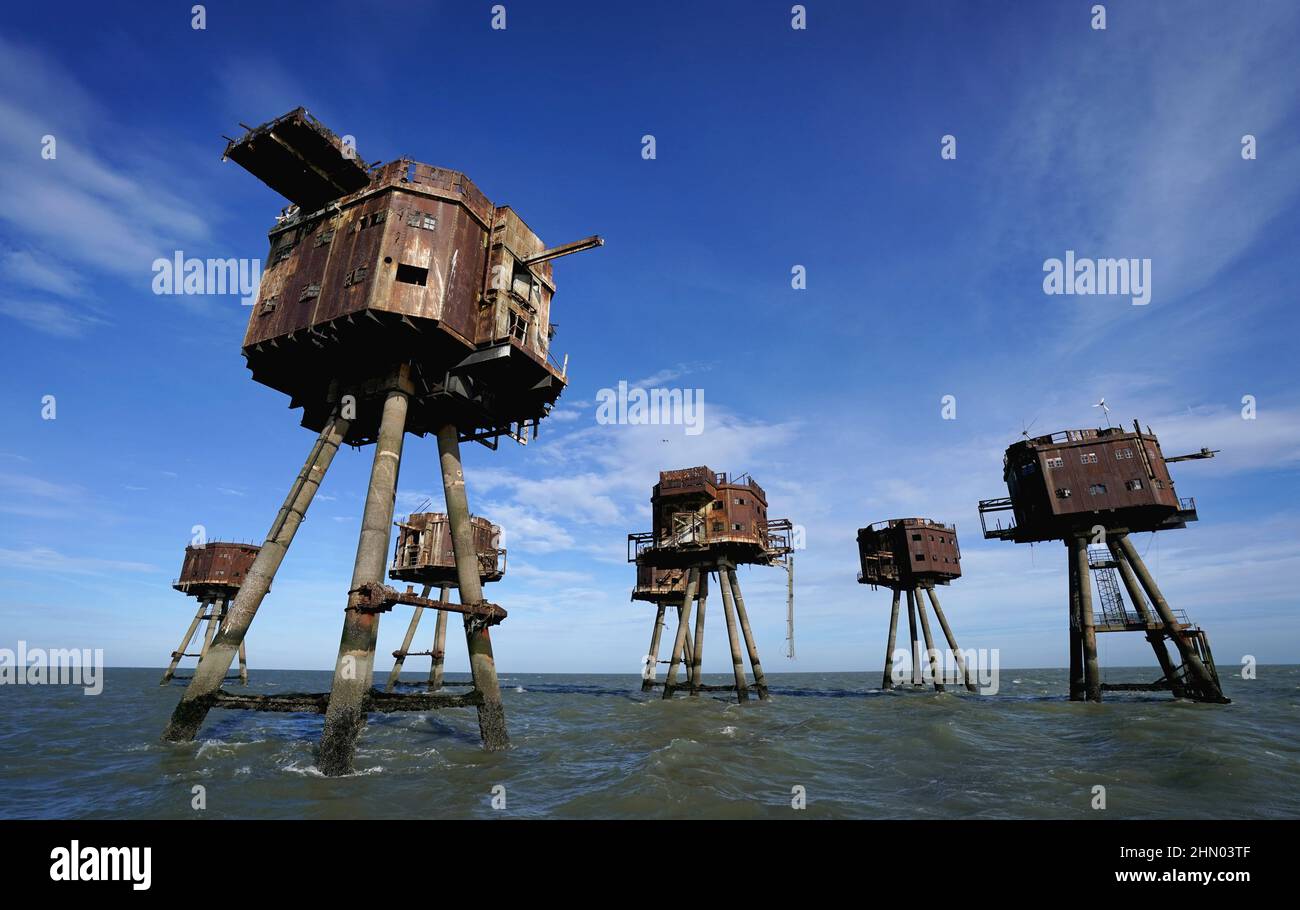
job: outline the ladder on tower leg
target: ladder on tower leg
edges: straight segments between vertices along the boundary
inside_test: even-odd
[[[1127,614],[1123,597],[1119,585],[1115,564],[1108,550],[1103,547],[1090,547],[1089,552],[1089,563],[1096,581],[1104,622],[1100,625],[1123,627],[1131,622],[1140,622],[1139,618],[1135,616],[1131,617]]]

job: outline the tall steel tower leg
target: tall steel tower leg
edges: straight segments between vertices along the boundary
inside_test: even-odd
[[[1189,695],[1196,700],[1217,703],[1230,703],[1222,694],[1219,684],[1194,649],[1178,630],[1176,618],[1127,534],[1117,535],[1119,545],[1138,578],[1179,651],[1181,659],[1189,674]]]
[[[180,660],[184,655],[193,638],[195,633],[207,610],[208,601],[200,599],[199,607],[178,649],[172,653],[171,660],[160,682],[164,687],[172,680]]]
[[[428,691],[439,691],[443,686],[443,680],[445,657],[445,647],[448,611],[438,609],[435,627],[435,632],[430,673],[427,687]],[[440,591],[440,600],[447,601],[450,593],[450,585],[442,585]]]
[[[664,625],[664,619],[666,607],[665,603],[658,603],[657,612],[646,663],[643,673],[642,691],[651,691],[657,674],[657,666],[661,635]]]
[[[1153,620],[1138,582],[1120,546],[1114,537],[1109,537],[1108,547],[1117,566],[1123,583],[1131,601],[1143,622],[1149,625]],[[1148,630],[1146,634],[1154,652],[1164,677],[1170,684],[1172,694],[1176,697],[1185,697],[1185,689],[1177,675],[1176,668],[1165,645],[1164,633]]]
[[[733,672],[738,702],[748,702],[748,687],[740,645],[732,591],[728,578],[724,577],[727,568],[719,568],[719,585],[721,589],[726,625],[733,666]]]
[[[395,657],[393,666],[385,687],[385,692],[392,692],[400,676],[404,662],[412,644],[424,607],[416,605],[413,610],[412,617],[400,649]],[[427,599],[431,589],[431,585],[425,584],[420,596]]]
[[[933,684],[936,691],[944,692],[946,688],[943,682],[943,675],[938,660],[938,656],[933,645],[933,641],[926,611],[922,588],[918,586],[915,591],[916,605],[922,628]]]
[[[708,592],[708,570],[700,570],[700,582],[697,592],[696,618],[694,628],[694,641],[691,664],[690,692],[691,696],[698,696],[699,688],[702,684],[702,653]]]
[[[930,587],[925,589],[945,637],[952,652],[958,669],[968,691],[977,692],[977,687],[966,667],[963,656],[950,627],[942,610],[934,588]]]
[[[1102,701],[1101,684],[1093,610],[1090,567],[1087,549],[1088,537],[1079,536],[1072,539],[1073,554],[1080,615],[1080,627],[1083,649],[1086,700],[1097,702]]]
[[[755,680],[755,688],[761,700],[767,700],[769,696],[765,677],[761,664],[755,639],[752,632],[735,568],[728,568],[726,572],[726,581],[730,582],[737,614]]]
[[[256,613],[267,593],[277,571],[349,427],[349,420],[340,416],[338,406],[320,434],[302,469],[295,480],[261,548],[250,567],[236,596],[221,634],[217,636],[206,659],[201,660],[163,735],[168,742],[192,741],[211,707],[211,697],[220,687]]]
[[[471,524],[460,451],[458,429],[451,423],[439,428],[437,435],[444,491],[457,571],[459,601],[464,605],[483,602],[479,563]],[[472,680],[481,700],[478,706],[478,717],[481,739],[485,750],[496,751],[509,747],[509,739],[488,626],[472,615],[466,614],[463,623],[468,647]]]
[[[683,659],[686,644],[691,603],[693,603],[698,585],[698,569],[692,568],[688,570],[687,584],[682,605],[679,609],[679,620],[664,686],[663,699],[670,699],[676,687],[677,666]]]
[[[896,645],[896,637],[899,617],[901,593],[900,589],[894,588],[892,592],[892,602],[890,623],[882,684],[882,690],[891,690],[895,687],[892,676],[893,662],[893,655]]]
[[[385,397],[375,449],[339,649],[318,755],[318,769],[328,777],[351,773],[356,741],[365,725],[372,683],[380,614],[360,606],[358,589],[365,584],[379,584],[384,580],[410,393],[406,369]]]

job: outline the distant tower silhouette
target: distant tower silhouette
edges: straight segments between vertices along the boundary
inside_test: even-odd
[[[859,583],[889,588],[892,592],[892,607],[882,689],[895,688],[892,674],[901,592],[906,592],[908,608],[913,687],[924,686],[921,658],[922,648],[917,635],[917,617],[919,613],[924,640],[924,652],[929,659],[934,689],[943,692],[946,674],[940,669],[926,613],[923,593],[928,596],[954,658],[961,680],[970,692],[977,689],[968,672],[960,649],[938,600],[934,585],[946,585],[961,575],[960,554],[955,527],[921,518],[905,518],[879,522],[859,530],[857,536],[861,569],[858,576]]]
[[[789,519],[769,520],[764,490],[747,475],[731,478],[705,466],[662,472],[652,494],[653,531],[628,535],[629,560],[638,566],[638,583],[632,597],[659,604],[642,689],[653,688],[661,627],[666,606],[681,603],[678,626],[662,695],[670,699],[678,688],[687,688],[690,695],[713,690],[736,691],[738,701],[747,701],[749,690],[739,644],[743,636],[754,677],[754,687],[760,699],[768,699],[767,686],[736,573],[739,564],[778,565],[791,555],[793,527]],[[735,686],[705,686],[700,680],[709,573],[715,573],[721,591],[735,679]],[[685,687],[677,685],[677,665],[686,662],[687,676]],[[688,642],[690,606],[697,605],[692,642]]]
[[[433,585],[440,585],[439,602],[448,601],[450,591],[458,582],[450,524],[445,513],[417,513],[398,523],[398,537],[389,576],[395,580],[423,583],[422,599],[427,599]],[[393,652],[395,661],[384,691],[394,691],[407,656],[431,656],[431,666],[427,684],[427,691],[437,691],[443,687],[444,651],[448,613],[447,609],[437,609],[434,643],[429,652],[414,652],[410,650],[424,607],[416,605],[401,648]],[[506,565],[506,551],[498,546],[501,535],[500,528],[482,517],[471,516],[470,521],[481,583],[498,581],[503,577]]]
[[[205,544],[187,547],[180,575],[173,585],[175,589],[197,599],[200,606],[177,650],[172,652],[170,662],[159,684],[166,685],[176,677],[175,673],[182,657],[197,657],[201,660],[207,654],[215,634],[226,617],[228,610],[260,548],[256,545],[228,542],[210,541]],[[238,650],[240,682],[245,685],[248,681],[246,644],[241,639]],[[201,651],[196,654],[186,652],[200,623],[205,621],[206,625]]]

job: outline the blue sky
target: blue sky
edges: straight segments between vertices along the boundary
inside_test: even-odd
[[[1300,409],[1295,364],[1300,115],[1300,8],[1289,2],[1108,2],[1106,31],[1089,28],[1091,3],[811,3],[805,31],[790,29],[790,3],[635,4],[507,2],[507,29],[490,29],[490,3],[207,4],[207,30],[192,30],[188,4],[34,5],[7,10],[0,28],[0,408],[0,646],[102,647],[112,665],[161,665],[193,611],[170,586],[195,523],[217,538],[260,541],[313,439],[281,395],[251,382],[238,351],[248,311],[235,296],[155,297],[150,263],[159,256],[260,257],[280,198],[220,154],[227,136],[302,104],[373,160],[406,156],[467,172],[493,202],[512,204],[549,243],[602,233],[606,247],[556,263],[555,353],[569,353],[571,384],[534,445],[465,448],[471,507],[504,526],[511,569],[488,595],[511,613],[493,639],[502,672],[639,671],[653,609],[630,601],[624,535],[649,527],[648,496],[659,469],[697,465],[753,474],[769,493],[769,511],[806,527],[807,549],[798,555],[797,662],[784,659],[784,572],[744,569],[741,579],[768,670],[859,670],[882,665],[889,595],[856,584],[855,528],[883,518],[920,515],[957,523],[967,575],[940,595],[962,646],[1000,648],[1002,666],[1063,666],[1066,658],[1065,548],[981,540],[976,501],[1003,494],[1001,453],[1030,422],[1035,433],[1096,424],[1103,395],[1119,420],[1150,423],[1169,453],[1214,446],[1220,458],[1174,466],[1181,495],[1197,497],[1200,523],[1138,542],[1171,601],[1207,628],[1222,669],[1249,653],[1263,663],[1300,660],[1296,602]],[[252,667],[330,668],[335,657],[371,451],[341,452],[248,638]],[[1151,258],[1153,299],[1044,295],[1042,263],[1069,250],[1081,256]],[[705,431],[597,424],[595,396],[618,383],[705,390]],[[440,497],[434,441],[408,439],[398,512]],[[1102,636],[1102,665],[1151,662],[1141,636]],[[720,616],[712,615],[706,670],[726,669]],[[382,667],[408,621],[399,610],[381,628]],[[940,159],[941,136],[957,137],[957,159]],[[1242,160],[1242,135],[1256,136],[1258,159]],[[941,420],[942,396],[956,396],[957,420]],[[43,135],[57,137],[57,159],[41,159]],[[790,288],[792,266],[807,268],[807,289]],[[1256,396],[1257,419],[1241,419],[1242,396]],[[465,669],[464,649],[452,642],[448,668]],[[56,396],[57,420],[41,419],[44,395]],[[656,136],[657,158],[641,158],[644,134]]]

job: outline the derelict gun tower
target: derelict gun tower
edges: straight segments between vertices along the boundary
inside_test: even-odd
[[[509,744],[488,629],[506,613],[483,599],[459,444],[474,440],[494,448],[502,435],[526,442],[562,392],[567,371],[551,357],[552,260],[602,244],[597,237],[549,249],[509,206],[494,206],[463,174],[404,159],[367,168],[349,146],[300,108],[229,141],[225,154],[292,203],[270,231],[270,251],[242,348],[254,380],[289,395],[291,407],[302,407],[302,423],[319,435],[235,601],[163,735],[170,741],[191,740],[212,706],[324,712],[319,768],[327,775],[347,773],[368,712],[476,706],[484,746],[495,751]],[[220,691],[221,682],[340,444],[373,444],[375,450],[332,690],[327,695],[237,700]],[[460,602],[429,601],[383,586],[403,442],[407,434],[437,436]],[[474,687],[464,695],[378,693],[371,686],[379,616],[398,602],[458,612],[464,616]]]
[[[935,691],[945,691],[944,674],[940,669],[924,602],[927,595],[952,653],[963,683],[970,692],[977,689],[968,672],[960,649],[935,592],[935,585],[947,585],[961,575],[960,553],[955,526],[920,518],[905,518],[878,522],[857,531],[860,565],[858,583],[889,588],[892,592],[892,606],[882,688],[888,690],[896,686],[892,671],[902,592],[906,592],[908,611],[912,665],[911,684],[918,688],[924,685],[921,658],[921,642],[917,636],[918,613]]]
[[[171,653],[171,660],[159,684],[166,685],[174,679],[190,679],[174,676],[180,660],[186,657],[198,657],[201,661],[211,646],[214,636],[226,618],[230,604],[237,593],[260,548],[255,545],[231,542],[210,541],[204,544],[187,546],[180,575],[173,584],[173,588],[199,601],[199,607],[178,648]],[[246,643],[241,639],[238,649],[239,667],[238,679],[245,686],[248,681]],[[199,625],[206,621],[202,647],[199,653],[186,653]]]
[[[663,689],[663,698],[672,698],[677,688],[677,664],[687,661],[686,688],[692,696],[710,690],[736,691],[738,701],[748,701],[749,686],[745,675],[739,636],[743,636],[759,699],[768,699],[767,686],[735,569],[739,564],[780,565],[792,554],[793,526],[788,519],[768,520],[765,491],[747,475],[729,477],[703,466],[662,472],[651,496],[653,531],[628,535],[628,560],[638,566],[638,585],[632,597],[657,603],[658,607],[642,689],[654,688],[661,631],[667,606],[680,604],[678,627]],[[721,591],[735,679],[734,686],[705,686],[701,681],[701,667],[709,574],[714,573]],[[692,643],[687,643],[692,602],[696,609]]]
[[[985,537],[1024,543],[1063,540],[1069,552],[1070,630],[1070,700],[1101,701],[1103,689],[1171,690],[1175,696],[1205,702],[1226,703],[1205,632],[1171,609],[1129,536],[1134,533],[1182,528],[1198,518],[1194,499],[1177,497],[1167,465],[1172,462],[1213,457],[1209,449],[1188,455],[1166,458],[1149,427],[1144,433],[1135,419],[1132,431],[1116,428],[1072,430],[1018,441],[1006,449],[1003,469],[1009,497],[980,501],[979,508]],[[1152,684],[1102,685],[1095,637],[1097,632],[1142,631],[1151,644],[1164,675]],[[1102,611],[1094,614],[1092,580],[1096,576]],[[1008,512],[1013,516],[1005,527],[1000,516],[990,528],[987,516]],[[1174,664],[1165,641],[1173,642],[1181,662]],[[1130,601],[1126,604],[1114,576],[1117,570]]]
[[[415,513],[397,524],[398,534],[389,576],[393,580],[422,583],[424,588],[418,598],[427,601],[433,585],[440,586],[439,601],[445,603],[458,580],[450,523],[445,513]],[[431,693],[440,690],[444,684],[443,676],[448,610],[437,608],[434,642],[429,652],[414,652],[410,650],[425,605],[416,603],[401,649],[392,652],[395,661],[384,691],[392,692],[397,684],[406,658],[410,656],[430,656],[431,666],[426,687]],[[480,516],[470,516],[470,523],[481,583],[498,581],[503,577],[506,566],[506,550],[500,547],[501,529]],[[414,593],[408,584],[408,593]]]

